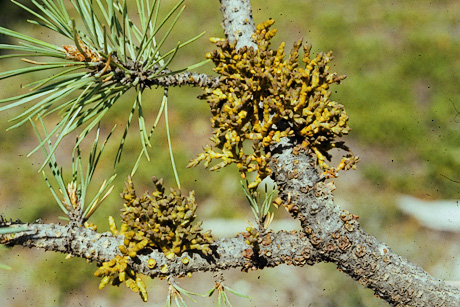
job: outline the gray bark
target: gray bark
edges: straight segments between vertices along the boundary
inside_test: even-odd
[[[220,0],[221,4],[221,10],[223,18],[223,23],[222,23],[226,37],[230,42],[236,42],[236,49],[239,49],[245,46],[257,49],[256,45],[252,39],[252,35],[255,31],[254,21],[252,15],[252,8],[249,0]]]
[[[334,202],[332,192],[334,188],[332,183],[325,183],[321,179],[316,168],[316,163],[311,152],[300,151],[297,155],[293,154],[293,146],[286,138],[273,152],[271,167],[274,171],[274,178],[278,186],[281,197],[287,205],[292,216],[300,221],[306,235],[319,254],[322,261],[335,263],[339,270],[345,273],[366,287],[372,289],[377,296],[394,305],[403,306],[460,306],[460,290],[430,275],[420,267],[413,264],[403,257],[396,254],[384,243],[362,230],[358,222],[358,217],[340,209]]]
[[[240,268],[246,271],[268,267],[273,267],[283,264],[302,266],[306,264],[312,265],[318,261],[319,255],[303,233],[281,231],[276,233],[268,232],[260,237],[255,247],[246,243],[248,233],[242,233],[233,238],[224,238],[211,245],[212,254],[208,255],[195,252],[187,252],[172,260],[167,259],[162,252],[155,250],[144,250],[131,260],[130,265],[135,271],[154,278],[161,275],[166,276],[182,276],[188,273],[210,271],[226,270],[232,268]],[[74,225],[40,224],[10,223],[0,218],[0,227],[10,226],[20,228],[24,227],[28,230],[10,234],[0,235],[0,243],[9,246],[19,245],[31,248],[39,248],[49,251],[59,252],[83,258],[100,263],[108,261],[120,254],[118,246],[123,244],[124,236],[113,236],[110,232],[98,233],[92,230]],[[149,268],[147,261],[151,258],[158,262],[154,268]],[[186,265],[182,260],[186,257],[190,260]],[[167,270],[159,270],[165,266],[167,266]]]

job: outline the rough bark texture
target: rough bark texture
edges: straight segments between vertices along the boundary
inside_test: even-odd
[[[444,282],[431,276],[421,268],[411,263],[406,259],[393,253],[387,245],[374,237],[364,232],[357,221],[358,217],[340,209],[334,202],[332,194],[334,187],[333,182],[325,183],[319,175],[312,153],[297,149],[285,139],[278,147],[273,149],[273,157],[270,165],[274,171],[274,178],[279,187],[280,195],[293,217],[299,219],[307,237],[318,252],[322,261],[335,263],[339,269],[350,276],[364,286],[374,290],[375,294],[391,304],[405,306],[460,306],[460,290],[448,285]]]
[[[130,261],[130,267],[136,271],[150,277],[165,276],[182,276],[188,273],[210,271],[226,270],[232,268],[240,268],[247,271],[284,264],[302,266],[306,264],[312,265],[317,262],[318,256],[315,249],[306,238],[304,233],[288,232],[282,231],[277,233],[268,232],[259,238],[258,243],[249,245],[247,239],[250,233],[242,233],[233,238],[225,238],[214,243],[211,247],[213,254],[207,256],[200,253],[185,253],[172,260],[167,259],[161,251],[153,250],[143,251]],[[121,253],[117,247],[123,244],[124,236],[113,236],[110,232],[98,233],[90,229],[70,225],[44,224],[26,224],[22,223],[12,224],[0,218],[0,227],[10,226],[19,228],[26,227],[27,230],[12,234],[0,235],[0,244],[12,246],[19,245],[31,248],[41,248],[46,250],[64,253],[83,258],[100,263],[111,260]],[[147,261],[151,258],[158,262],[154,268],[149,268]],[[190,261],[186,264],[182,261],[186,256]]]
[[[194,72],[185,72],[177,74],[164,76],[154,79],[153,79],[149,85],[153,86],[174,87],[187,85],[190,86],[212,88],[217,88],[219,81],[219,77],[215,77],[209,76],[205,74],[201,74]]]
[[[236,50],[245,46],[257,49],[256,45],[252,39],[252,35],[255,31],[254,21],[252,15],[252,9],[249,0],[220,0],[221,4],[221,10],[223,17],[223,27],[227,39],[232,42],[237,41]]]

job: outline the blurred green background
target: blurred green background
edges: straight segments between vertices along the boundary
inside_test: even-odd
[[[349,77],[340,85],[333,87],[332,98],[346,106],[353,131],[345,139],[355,154],[361,157],[358,170],[342,173],[336,181],[336,200],[344,208],[358,215],[364,229],[387,243],[398,253],[421,266],[436,277],[451,280],[460,277],[456,270],[456,258],[460,251],[455,233],[437,232],[421,227],[418,222],[400,212],[395,203],[399,195],[408,194],[425,199],[459,199],[460,139],[460,85],[460,1],[273,1],[251,0],[256,24],[273,17],[278,33],[272,41],[274,50],[284,40],[288,46],[301,37],[313,44],[313,52],[333,50],[335,55],[331,69]],[[12,271],[0,270],[0,305],[5,306],[41,305],[46,306],[74,305],[101,306],[141,303],[140,298],[125,287],[97,290],[99,279],[92,276],[96,266],[81,259],[64,260],[64,255],[16,247],[12,249],[0,248],[0,263],[10,266]],[[201,166],[187,170],[185,166],[207,143],[211,133],[208,106],[196,98],[202,91],[196,88],[170,89],[169,109],[175,155],[183,190],[195,190],[199,206],[198,217],[203,220],[219,218],[244,220],[252,218],[234,167],[210,173]],[[282,267],[246,274],[236,270],[225,273],[228,286],[251,296],[251,300],[232,297],[235,306],[387,306],[369,291],[336,270],[333,264],[320,264],[313,267]],[[48,222],[58,222],[59,211],[38,171],[42,158],[39,154],[26,158],[27,153],[38,144],[30,125],[6,132],[9,118],[22,110],[14,109],[0,114],[0,212],[9,218],[32,222],[39,217]],[[186,1],[187,7],[168,43],[170,47],[203,31],[208,31],[198,42],[180,51],[172,67],[178,68],[201,61],[214,46],[207,39],[212,36],[222,36],[219,2],[215,1]],[[134,179],[139,194],[148,189],[151,176],[164,177],[167,186],[175,186],[167,145],[163,119],[153,139],[150,164],[144,161]],[[102,232],[108,230],[107,215],[118,217],[122,203],[118,195],[140,149],[138,134],[135,125],[126,145],[114,192],[92,218]],[[132,103],[133,95],[129,92],[124,99],[120,100],[103,123],[102,130],[107,133],[115,122],[119,126],[94,181],[96,185],[111,173],[114,155]],[[32,17],[8,1],[0,1],[0,25],[61,45],[70,44],[44,29],[28,24],[25,19]],[[212,274],[199,274],[179,282],[181,287],[203,293],[213,286]],[[148,281],[149,305],[164,306],[167,289],[166,281]],[[24,91],[20,85],[33,81],[16,78],[0,81],[0,97],[8,97]],[[145,113],[152,124],[161,101],[161,90],[153,90],[146,95],[149,106]],[[64,142],[57,156],[62,165],[69,165],[74,138],[70,136]],[[1,60],[0,72],[25,65],[18,60]],[[216,298],[198,299],[202,306],[216,306]],[[278,210],[274,219],[289,218],[283,210]],[[176,2],[163,0],[164,12]],[[208,65],[200,70],[210,74],[212,67]],[[12,42],[0,36],[0,43]]]

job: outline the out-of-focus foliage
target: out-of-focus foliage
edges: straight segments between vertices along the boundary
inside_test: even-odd
[[[313,44],[313,53],[324,50],[333,50],[335,56],[333,70],[348,75],[346,82],[335,88],[334,100],[346,106],[352,130],[345,140],[362,159],[356,172],[338,177],[336,195],[352,203],[346,208],[359,215],[364,229],[385,241],[396,251],[420,265],[439,278],[454,279],[451,262],[459,256],[454,234],[439,234],[422,228],[396,211],[391,197],[400,192],[430,198],[458,197],[460,185],[441,176],[459,180],[460,154],[460,119],[454,106],[460,111],[460,45],[459,1],[273,1],[251,0],[256,24],[271,17],[277,20],[278,35],[272,40],[275,47],[285,40],[288,46],[301,37]],[[209,106],[195,98],[202,93],[199,89],[170,90],[170,121],[176,160],[182,186],[196,191],[199,218],[205,220],[211,216],[247,218],[250,214],[234,168],[211,173],[201,168],[184,169],[189,160],[199,153],[211,134]],[[1,284],[0,295],[5,304],[36,304],[52,297],[48,305],[101,300],[113,303],[126,302],[131,291],[96,291],[98,279],[88,277],[94,269],[77,259],[64,260],[64,256],[35,251],[15,249],[0,254],[0,262],[12,267],[13,271],[0,271]],[[257,298],[250,302],[231,299],[235,306],[249,305],[258,306],[294,305],[387,306],[366,290],[330,265],[323,264],[310,268],[283,267],[246,274],[239,272],[225,274],[227,286]],[[13,131],[0,133],[0,210],[10,217],[32,221],[39,217],[56,222],[56,206],[37,172],[41,157],[23,158],[25,154],[37,145],[32,129],[21,127]],[[206,30],[206,37],[222,36],[219,1],[190,1],[177,26],[179,33],[171,34],[172,43]],[[145,190],[151,176],[165,177],[165,185],[173,185],[174,179],[168,160],[167,142],[165,130],[158,129],[153,141],[157,144],[150,152],[153,163],[141,163],[136,175],[138,189]],[[172,69],[204,59],[204,54],[215,47],[203,37],[194,46],[183,50]],[[105,201],[105,207],[94,214],[94,221],[102,232],[108,215],[118,215],[122,204],[116,192]],[[134,97],[130,96],[107,115],[122,127],[116,133],[121,134]],[[180,282],[184,287],[202,293],[213,281],[205,274],[196,274],[192,280]],[[24,92],[19,86],[34,80],[15,80],[0,82],[0,96],[5,97]],[[148,101],[158,101],[161,91],[144,92],[144,114],[153,114],[159,108]],[[25,24],[17,17],[18,24],[9,24],[14,30],[47,37],[48,33]],[[127,163],[138,157],[139,143],[127,140],[124,153]],[[122,161],[114,183],[120,192],[131,165]],[[150,302],[164,306],[166,284],[155,280],[146,285],[158,287],[158,299],[150,298]],[[3,0],[0,16],[9,15],[12,4]],[[1,71],[22,65],[12,61],[0,64]],[[0,114],[0,129],[4,131],[8,125],[6,115]],[[100,170],[112,165],[113,160],[105,161],[102,156]],[[199,301],[202,306],[216,306],[208,299]],[[57,154],[58,161],[70,163],[70,158]],[[106,148],[106,155],[114,155],[118,149]],[[95,172],[95,182],[107,175]],[[165,1],[164,6],[171,8],[176,1]],[[107,134],[113,126],[101,126]],[[75,138],[69,137],[69,151]],[[211,73],[211,64],[202,71]],[[279,209],[274,218],[279,218],[282,213]],[[146,121],[153,122],[153,115]]]

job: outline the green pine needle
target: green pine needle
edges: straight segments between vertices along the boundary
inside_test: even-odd
[[[42,172],[46,183],[59,207],[65,214],[69,215],[68,208],[72,203],[69,188],[71,186],[77,189],[78,201],[82,213],[81,220],[86,220],[90,218],[93,213],[97,210],[102,203],[113,190],[113,186],[110,187],[117,174],[113,175],[102,183],[98,191],[88,203],[87,197],[87,191],[93,177],[96,168],[105,147],[116,126],[113,127],[111,131],[103,142],[99,149],[99,143],[100,127],[98,126],[94,140],[90,151],[86,168],[86,173],[83,169],[80,147],[81,139],[78,138],[72,154],[72,178],[68,185],[64,178],[62,169],[58,165],[53,151],[54,147],[49,140],[50,136],[42,120],[40,119],[45,136],[42,140],[39,130],[33,121],[30,121],[35,131],[40,142],[45,155],[49,157],[48,166],[61,194],[63,199],[60,198],[53,187],[45,172]],[[44,146],[48,144],[48,149]]]
[[[169,122],[168,117],[168,110],[167,97],[165,94],[166,99],[165,108],[164,106],[165,120],[166,129],[170,158],[171,162],[176,182],[178,189],[182,189],[181,188],[179,177],[177,171],[174,157],[173,152],[171,139],[170,134]]]
[[[265,222],[268,216],[271,205],[272,204],[274,195],[276,190],[272,189],[269,193],[267,184],[265,185],[265,189],[264,198],[261,204],[260,199],[260,192],[248,189],[248,181],[246,180],[245,182],[241,181],[241,185],[249,204],[257,223],[260,225],[261,222]],[[271,221],[269,219],[267,226]]]
[[[141,98],[141,94],[153,80],[162,76],[174,74],[209,63],[205,61],[172,72],[167,68],[175,58],[179,50],[201,37],[203,33],[199,34],[183,43],[177,43],[175,48],[163,52],[162,48],[176,25],[184,9],[183,0],[179,0],[163,17],[159,14],[161,1],[137,0],[132,2],[125,0],[75,0],[71,2],[77,14],[76,18],[82,22],[82,28],[79,28],[62,0],[32,0],[34,7],[29,7],[14,0],[11,1],[35,17],[31,24],[44,27],[61,35],[63,39],[62,45],[56,45],[0,26],[0,33],[18,40],[18,44],[0,44],[0,49],[11,52],[0,57],[0,59],[20,57],[31,66],[0,72],[0,80],[17,76],[34,75],[41,71],[50,71],[50,75],[46,76],[27,85],[31,92],[0,100],[0,112],[21,106],[29,107],[13,118],[14,123],[9,129],[18,127],[29,121],[36,121],[55,113],[61,114],[62,119],[31,153],[35,152],[50,140],[51,135],[59,135],[47,153],[41,169],[46,165],[64,137],[77,129],[80,130],[79,141],[98,125],[109,110],[123,94],[132,88],[138,92],[134,111],[138,111],[139,134],[142,146],[142,154],[149,158],[147,149],[150,145],[150,134],[147,133]],[[115,165],[119,162],[132,118],[132,109],[126,130],[122,137],[115,161]],[[40,63],[27,58],[39,56],[49,59]],[[139,15],[139,23],[130,19],[131,15]],[[176,179],[179,185],[177,173],[172,155],[171,156]],[[158,41],[157,36],[161,29],[163,33]],[[171,147],[168,127],[168,142]],[[143,74],[148,78],[139,78]]]
[[[0,227],[0,235],[10,234],[14,233],[23,232],[28,230],[28,227],[26,226],[11,226],[9,227]]]

